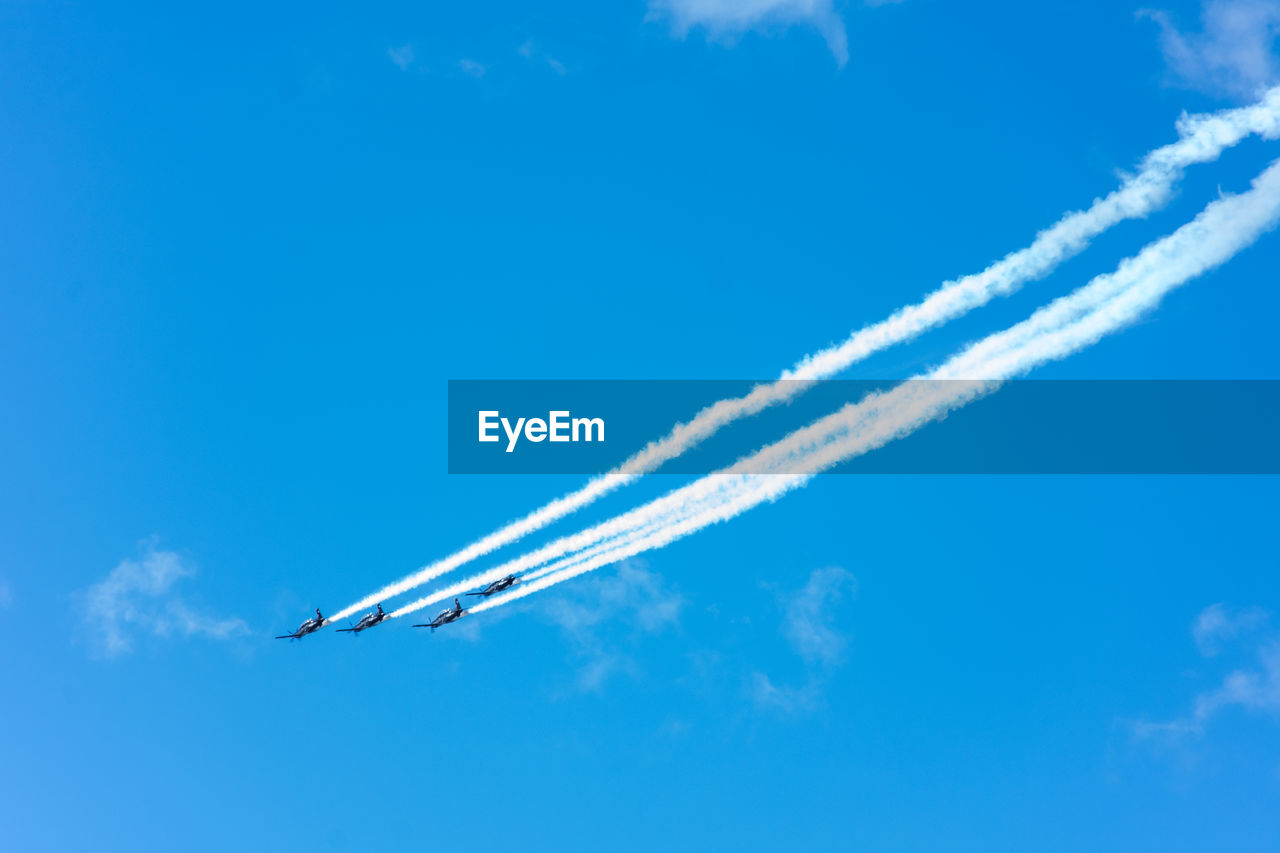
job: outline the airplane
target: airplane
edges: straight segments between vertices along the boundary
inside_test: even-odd
[[[433,633],[436,628],[448,623],[455,621],[463,616],[467,611],[460,606],[459,599],[455,598],[454,607],[441,611],[430,623],[416,624],[411,627],[429,627]]]
[[[495,593],[503,591],[517,583],[521,579],[516,575],[512,574],[491,583],[480,590],[466,593],[468,595],[477,595],[487,597]]]
[[[300,639],[305,636],[316,631],[325,624],[325,620],[318,607],[315,618],[310,618],[303,622],[295,632],[289,634],[276,636],[277,639],[287,638],[292,639]]]
[[[378,603],[376,612],[371,612],[362,617],[354,626],[344,629],[338,629],[339,632],[351,632],[357,635],[362,631],[377,625],[389,616],[383,610],[382,605]]]

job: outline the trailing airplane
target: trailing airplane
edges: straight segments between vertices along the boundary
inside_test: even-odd
[[[381,604],[377,604],[376,612],[371,612],[362,617],[354,626],[344,629],[338,629],[339,632],[351,632],[357,634],[380,623],[389,616],[383,610]]]
[[[325,620],[320,611],[317,607],[315,617],[310,618],[303,622],[295,632],[289,634],[276,636],[277,639],[287,638],[292,639],[300,639],[311,633],[315,632],[325,624]]]
[[[477,595],[487,597],[495,593],[503,591],[517,583],[521,579],[516,575],[512,574],[491,583],[480,590],[466,593],[468,595]]]
[[[415,627],[429,627],[433,633],[436,628],[457,620],[463,616],[467,611],[460,606],[459,599],[455,598],[454,607],[440,612],[432,622],[412,625]]]

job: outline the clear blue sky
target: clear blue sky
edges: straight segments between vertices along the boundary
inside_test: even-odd
[[[1173,136],[1177,115],[1238,104],[1273,71],[1276,4],[1219,0],[1203,20],[1198,2],[1167,2],[1160,21],[1118,2],[761,3],[777,14],[756,22],[718,0],[639,3],[227,5],[12,3],[0,8],[0,807],[0,848],[17,851],[383,849],[1277,851],[1280,839],[1280,565],[1275,542],[1280,485],[1274,477],[830,477],[734,522],[434,636],[393,623],[355,639],[327,631],[299,643],[270,640],[319,606],[331,611],[580,484],[572,477],[449,477],[445,470],[445,381],[452,378],[770,378],[801,356],[1030,241],[1036,231],[1116,186],[1118,173]],[[1280,378],[1275,331],[1280,235],[1271,234],[1226,266],[1174,294],[1147,320],[1035,375],[1046,378]],[[1191,217],[1220,190],[1240,190],[1279,150],[1255,139],[1191,173],[1165,211],[1115,228],[1047,280],[856,368],[850,376],[902,377],[1082,283]],[[682,482],[661,476],[603,502],[552,532],[569,532]]]

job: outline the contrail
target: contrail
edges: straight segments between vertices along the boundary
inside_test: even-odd
[[[676,425],[667,436],[649,444],[612,471],[590,481],[586,485],[501,528],[474,543],[387,586],[334,614],[337,620],[433,580],[580,509],[694,447],[727,424],[793,398],[815,381],[835,375],[874,353],[922,334],[1052,271],[1060,263],[1084,250],[1092,238],[1121,221],[1144,217],[1165,204],[1186,167],[1216,159],[1222,152],[1254,133],[1266,139],[1280,138],[1280,86],[1271,89],[1257,104],[1204,115],[1182,116],[1178,122],[1179,141],[1155,149],[1142,160],[1137,173],[1125,179],[1119,188],[1082,211],[1070,213],[1036,237],[1030,246],[1015,252],[979,273],[945,283],[922,301],[903,308],[886,319],[856,331],[842,343],[806,356],[774,382],[759,385],[746,395],[717,402],[697,413],[689,422]]]
[[[772,471],[804,474],[830,466],[833,442],[872,434],[886,405],[900,407],[921,400],[920,386],[940,383],[926,381],[979,377],[972,385],[945,388],[952,397],[969,399],[988,390],[982,387],[985,366],[977,357],[995,359],[1035,335],[1043,336],[1126,291],[1143,284],[1180,283],[1228,259],[1269,227],[1273,213],[1277,166],[1273,166],[1256,179],[1252,190],[1211,203],[1196,219],[1122,263],[1115,272],[1098,277],[1080,290],[1054,301],[1017,326],[979,342],[934,371],[907,383],[907,390],[894,392],[895,396],[874,395],[765,448],[724,471],[705,477],[635,510],[544,547],[405,606],[394,613],[397,617],[516,571],[520,571],[589,546],[594,547],[569,559],[575,561],[590,553],[602,553],[669,523],[678,523],[705,510],[717,518],[722,504],[749,488],[763,488],[754,474]]]
[[[473,614],[497,607],[608,564],[664,545],[805,485],[815,474],[902,436],[999,387],[1006,380],[1073,353],[1128,325],[1156,305],[1169,291],[1222,264],[1255,241],[1280,220],[1280,161],[1276,161],[1255,180],[1249,191],[1210,204],[1196,219],[1122,263],[1114,273],[1099,276],[1082,288],[1042,308],[1025,321],[974,344],[931,373],[927,380],[910,381],[848,406],[800,431],[836,437],[787,476],[747,475],[721,505],[706,507],[591,556],[573,555],[557,570],[541,572],[511,593],[472,607]]]

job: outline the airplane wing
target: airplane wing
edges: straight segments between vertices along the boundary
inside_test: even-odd
[[[288,634],[286,635],[279,635],[275,637],[276,639],[289,638],[298,638],[298,634]]]
[[[465,594],[471,596],[478,595],[487,595],[487,593],[483,591],[479,591],[475,592],[468,592]]]
[[[349,628],[345,629],[335,629],[339,632],[358,632],[358,629],[354,628]]]

